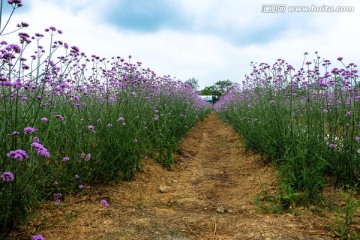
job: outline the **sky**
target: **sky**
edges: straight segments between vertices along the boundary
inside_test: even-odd
[[[89,56],[95,55],[109,59],[118,56],[125,58],[131,54],[133,61],[142,61],[143,67],[152,69],[159,75],[170,75],[175,78],[184,81],[194,77],[199,81],[200,89],[211,85],[220,80],[228,80],[239,83],[252,71],[251,62],[272,64],[279,58],[285,60],[297,69],[301,68],[305,52],[309,53],[307,60],[315,59],[314,51],[318,51],[322,58],[331,60],[336,67],[337,57],[343,57],[346,63],[360,63],[360,32],[356,26],[360,21],[360,0],[308,0],[302,1],[268,0],[133,0],[23,0],[23,7],[18,9],[9,23],[9,30],[15,28],[16,24],[23,21],[31,24],[25,31],[31,34],[41,32],[52,25],[64,32],[56,38],[79,48]],[[291,6],[310,7],[326,7],[349,6],[354,8],[353,12],[319,12],[290,11]],[[274,4],[286,5],[283,12],[275,13],[268,11],[275,11]],[[16,35],[0,36],[8,41],[18,41]],[[3,19],[9,14],[8,6],[5,7]]]

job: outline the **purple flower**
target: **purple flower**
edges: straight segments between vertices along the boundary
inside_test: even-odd
[[[11,152],[7,153],[7,156],[11,158],[20,160],[27,159],[29,158],[28,153],[27,155],[26,151],[19,149],[20,150],[9,151]]]
[[[323,113],[328,113],[328,110],[327,109],[323,109]]]
[[[25,134],[30,133],[32,133],[36,131],[34,128],[30,127],[26,127],[25,129],[24,127],[24,132]]]
[[[287,71],[294,70],[296,69],[291,65],[287,65]]]
[[[39,155],[41,155],[48,158],[50,157],[50,154],[46,148],[41,144],[37,142],[34,142],[30,145],[36,148],[38,156]]]
[[[78,47],[76,46],[72,46],[71,48],[71,52],[74,53],[76,53],[80,51]]]
[[[21,27],[24,27],[25,28],[29,26],[29,24],[25,22],[21,22]]]
[[[58,186],[59,183],[56,181],[52,184],[54,184],[54,186]]]
[[[44,122],[44,123],[48,121],[49,120],[45,117],[41,118],[41,121]]]
[[[57,113],[54,117],[61,120],[62,121],[64,121],[64,117],[58,114]]]
[[[41,155],[48,158],[50,157],[50,153],[48,152],[46,148],[41,148],[37,149],[38,156],[39,155]]]
[[[16,136],[20,134],[19,132],[15,131],[13,131],[12,134],[14,136]]]
[[[89,153],[85,156],[85,160],[89,161],[91,158],[91,154]]]
[[[90,125],[89,124],[88,129],[94,131],[95,129],[96,128],[92,125]]]
[[[109,128],[113,126],[112,124],[108,124],[107,127],[109,127]]]
[[[337,59],[338,61],[342,61],[343,59],[343,57],[338,57]]]
[[[124,121],[124,118],[122,117],[120,117],[116,120],[119,121]]]
[[[84,187],[81,183],[79,186],[80,189],[83,189]]]
[[[55,204],[58,205],[62,202],[60,201],[62,200],[58,199],[56,201],[55,199]]]
[[[327,145],[330,146],[328,147],[332,149],[336,146],[335,145],[331,143],[332,144]]]
[[[3,174],[1,176],[2,181],[5,182],[10,182],[14,181],[14,176],[12,172],[3,172]]]
[[[70,158],[68,157],[63,157],[62,161],[65,162],[70,160]]]
[[[101,204],[105,207],[107,207],[109,205],[107,201],[108,200],[103,199],[102,201],[101,199]]]
[[[360,137],[359,136],[355,136],[355,141],[357,141],[357,143],[360,139]]]
[[[63,198],[63,194],[61,193],[54,193],[54,196],[53,194],[54,199],[59,199]]]
[[[34,235],[33,237],[32,235],[32,240],[45,240],[45,238],[41,235]]]
[[[22,6],[22,0],[8,0],[8,3],[11,4],[17,4],[19,7]]]

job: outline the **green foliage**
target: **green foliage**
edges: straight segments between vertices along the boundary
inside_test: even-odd
[[[213,94],[218,96],[220,97],[226,94],[234,88],[235,84],[228,79],[226,80],[222,80],[215,83],[212,87],[213,91],[217,94]]]
[[[280,195],[278,194],[269,194],[265,191],[261,191],[257,196],[254,202],[257,207],[257,210],[262,212],[269,213],[273,213],[278,214],[283,212],[284,210],[281,201]]]
[[[212,95],[213,93],[212,88],[210,87],[206,87],[200,91],[201,95]]]
[[[360,219],[360,214],[359,209],[360,205],[360,201],[357,197],[357,192],[356,188],[352,188],[348,186],[345,191],[341,191],[344,199],[344,205],[339,208],[339,213],[335,214],[336,219],[336,223],[333,227],[333,230],[336,236],[342,239],[348,239],[346,240],[355,239],[360,239],[360,234],[353,228],[354,224],[359,223]]]
[[[112,102],[107,100],[99,102],[99,98],[108,97],[102,93],[90,94],[80,98],[82,108],[75,107],[71,96],[51,96],[51,107],[40,107],[35,104],[23,104],[19,102],[17,114],[12,114],[12,106],[16,106],[16,102],[10,101],[0,101],[0,108],[8,110],[3,112],[4,116],[13,123],[11,128],[3,125],[1,129],[3,136],[0,165],[0,175],[5,171],[11,171],[15,176],[15,180],[11,182],[0,182],[0,226],[1,232],[5,232],[24,221],[29,207],[44,199],[52,199],[53,194],[62,194],[74,191],[79,191],[79,185],[98,183],[106,183],[123,179],[130,179],[139,168],[142,159],[148,155],[156,155],[157,159],[163,166],[168,167],[173,163],[172,155],[178,145],[179,140],[200,120],[211,110],[204,103],[197,99],[195,94],[187,88],[180,88],[176,90],[168,90],[168,84],[164,84],[164,90],[159,85],[158,94],[149,101],[147,91],[141,92],[138,87],[131,88],[130,91],[109,90],[116,100]],[[37,155],[31,146],[35,135],[51,154],[49,158]],[[6,153],[13,149],[25,149],[29,154],[31,158],[20,161],[7,157]],[[34,123],[30,126],[36,129],[36,133],[24,134],[23,129],[29,125],[29,120]],[[5,136],[17,129],[20,134],[11,138]],[[53,117],[59,112],[64,120]],[[38,114],[29,117],[26,112],[35,112]],[[26,95],[30,97],[33,93],[27,90]],[[44,95],[42,99],[46,102],[50,100]],[[40,121],[44,117],[48,118],[47,122]],[[63,157],[67,157],[71,160],[63,161]],[[147,87],[143,85],[141,89]]]
[[[258,209],[263,212],[270,213],[281,213],[285,211],[295,211],[297,206],[303,205],[307,203],[307,199],[303,193],[295,192],[291,189],[287,191],[282,190],[278,193],[269,194],[265,191],[261,191],[256,198],[254,202]]]
[[[210,86],[204,88],[201,92],[202,95],[213,95],[218,97],[218,98],[226,94],[235,87],[235,84],[229,80],[221,80],[223,81],[219,81]]]
[[[80,192],[84,184],[107,183],[114,181],[131,179],[140,166],[142,160],[148,156],[155,156],[162,165],[167,167],[173,163],[172,154],[176,149],[179,141],[190,129],[210,111],[210,105],[199,99],[197,94],[188,86],[167,76],[157,77],[151,70],[141,68],[141,63],[132,64],[119,57],[107,62],[94,55],[90,59],[75,46],[69,50],[67,45],[55,42],[54,38],[57,33],[52,26],[48,32],[50,39],[50,52],[39,52],[30,58],[31,64],[27,65],[25,60],[27,45],[2,44],[1,50],[7,58],[0,58],[0,151],[0,236],[7,233],[12,229],[25,222],[31,209],[43,200],[48,199],[59,205],[68,192]],[[20,159],[16,151],[24,152],[27,157]],[[36,45],[41,43],[40,37],[34,37]],[[14,174],[12,178],[5,178],[8,173]],[[25,128],[31,128],[31,132],[26,132]]]
[[[318,59],[314,70],[291,72],[292,66],[286,64],[282,61],[275,63],[273,69],[264,63],[259,69],[255,65],[251,76],[244,81],[242,87],[232,91],[218,102],[215,108],[221,117],[230,124],[243,136],[247,148],[263,155],[264,161],[272,162],[279,167],[281,185],[284,192],[283,196],[290,205],[299,202],[310,203],[319,200],[319,194],[326,183],[327,176],[335,180],[333,185],[349,184],[354,185],[360,182],[360,144],[360,115],[360,109],[356,76],[350,77],[350,70],[343,70],[344,79],[335,68],[333,76],[328,75],[326,81],[330,84],[325,84],[319,73],[320,60]]]

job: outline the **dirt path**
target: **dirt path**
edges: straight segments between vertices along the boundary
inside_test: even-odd
[[[210,114],[206,119],[190,132],[187,138],[183,140],[181,153],[176,156],[177,164],[171,171],[167,171],[155,163],[149,160],[145,162],[142,170],[133,181],[96,189],[94,187],[86,189],[82,195],[67,198],[62,206],[56,206],[52,203],[46,204],[42,213],[29,225],[27,229],[37,228],[37,232],[42,234],[47,240],[60,239],[174,239],[180,240],[193,239],[332,239],[331,234],[327,228],[325,219],[312,214],[307,209],[299,210],[298,216],[287,213],[279,215],[262,213],[256,210],[255,199],[262,190],[272,191],[277,189],[276,172],[270,167],[262,164],[260,158],[256,155],[246,152],[242,146],[238,135],[229,127],[219,120],[215,114]],[[110,205],[105,208],[100,204],[100,200],[105,198],[109,200]]]

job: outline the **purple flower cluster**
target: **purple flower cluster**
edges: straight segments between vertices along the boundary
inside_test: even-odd
[[[45,238],[41,235],[40,234],[32,236],[32,240],[45,240]]]
[[[14,181],[14,176],[12,172],[3,172],[3,174],[1,176],[2,181],[5,182],[10,182]]]
[[[316,192],[320,188],[303,180],[308,177],[321,184],[325,172],[327,177],[334,177],[336,181],[357,184],[359,177],[359,167],[358,163],[360,150],[359,124],[360,102],[360,89],[357,65],[353,63],[345,64],[342,57],[337,58],[337,67],[331,68],[332,64],[330,60],[322,59],[316,51],[316,58],[312,61],[306,61],[306,53],[301,67],[297,70],[283,59],[279,59],[272,65],[265,63],[252,63],[252,72],[244,78],[240,85],[234,88],[221,98],[214,106],[215,110],[238,131],[243,135],[250,148],[262,149],[266,155],[272,159],[294,158],[302,160],[284,162],[286,169],[305,169],[286,173],[285,178],[291,175],[296,176],[288,187],[297,186],[295,190]],[[326,159],[328,166],[322,165],[321,159]],[[268,142],[269,137],[276,141]]]
[[[105,207],[106,207],[110,204],[106,201],[108,200],[103,199],[103,201],[102,199],[100,203]]]
[[[64,121],[65,118],[62,116],[58,114],[54,115],[54,117],[62,121]]]
[[[32,133],[36,131],[37,130],[31,127],[26,127],[25,129],[24,127],[24,132],[25,134]]]
[[[89,125],[88,128],[88,130],[91,130],[94,134],[95,132],[95,127],[93,125]]]
[[[29,26],[29,24],[25,22],[20,22],[22,23],[16,25],[18,26],[16,27],[25,28]]]
[[[8,0],[8,3],[11,4],[21,4],[22,2],[22,0]]]
[[[16,136],[20,134],[18,131],[13,131],[12,134],[12,136]]]
[[[62,200],[64,200],[64,195],[61,193],[54,193],[53,195],[55,204],[57,205],[61,203]],[[55,188],[56,187],[58,186],[58,182],[55,181],[54,184]]]
[[[37,154],[40,155],[41,155],[48,158],[50,157],[50,154],[46,148],[41,144],[37,142],[34,142],[30,145],[33,147],[37,150]]]
[[[107,151],[110,146],[118,147],[119,154],[127,155],[127,145],[136,145],[139,150],[146,141],[145,135],[154,136],[154,125],[158,126],[170,119],[174,123],[177,116],[171,108],[161,108],[163,103],[168,106],[179,104],[185,105],[181,114],[181,123],[187,131],[193,124],[190,115],[206,106],[203,102],[197,99],[197,94],[182,82],[169,76],[158,77],[152,69],[144,69],[141,62],[131,63],[131,55],[128,60],[120,57],[108,59],[93,55],[89,57],[78,48],[55,38],[63,32],[50,25],[43,33],[28,34],[22,31],[18,35],[21,44],[8,44],[5,40],[0,43],[0,100],[5,104],[4,111],[15,124],[8,124],[4,146],[18,146],[31,152],[31,157],[38,155],[48,158],[52,155],[57,161],[44,161],[60,181],[52,183],[57,192],[75,185],[64,181],[76,182],[78,189],[84,189],[84,182],[76,173],[87,171],[84,178],[89,179],[96,173],[100,180],[106,175],[113,174],[113,170],[100,175],[96,169],[99,164],[115,165],[102,162],[111,151]],[[107,159],[116,165],[116,172],[122,171],[126,173],[137,169],[138,161],[121,164],[118,159]],[[15,171],[16,181],[12,172],[1,172],[1,182],[15,182],[7,185],[23,184]],[[10,158],[21,160],[29,158],[25,150],[13,150],[6,155]],[[46,35],[52,39],[50,48],[40,45]],[[15,169],[9,164],[27,165],[10,160],[5,162],[4,169]],[[14,8],[22,6],[22,0],[9,0],[8,3]],[[33,167],[24,171],[34,171],[45,166],[36,160]],[[63,199],[62,193],[55,193],[54,202],[58,205]],[[36,174],[36,179],[41,179],[47,173],[41,169]],[[30,26],[25,21],[17,24],[18,29]],[[131,151],[129,159],[141,157]],[[39,180],[34,182],[39,189],[44,189]],[[45,239],[40,235],[36,235],[31,239],[36,240]],[[100,203],[106,207],[110,204],[104,199]],[[96,132],[99,136],[89,136],[89,131]],[[103,142],[112,141],[104,147]],[[30,56],[26,56],[26,51],[31,51]],[[47,146],[45,139],[52,144]],[[19,114],[12,113],[15,108]],[[21,118],[13,120],[18,114]],[[33,48],[26,45],[33,44]],[[152,120],[159,122],[154,124]],[[82,155],[80,149],[84,149]],[[33,188],[32,182],[28,181]],[[31,125],[20,125],[24,123]],[[28,143],[32,137],[33,141]]]
[[[25,150],[24,150],[18,149],[20,150],[15,150],[11,151],[8,153],[7,154],[8,157],[19,160],[28,159],[29,157],[29,156]]]

